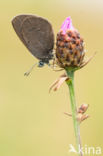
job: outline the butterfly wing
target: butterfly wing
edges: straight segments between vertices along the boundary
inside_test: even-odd
[[[40,60],[50,60],[52,56],[52,52],[54,44],[54,35],[52,27],[50,23],[45,19],[44,18],[33,15],[19,15],[14,18],[12,22],[14,28],[17,34],[21,40],[28,49],[32,54],[33,55]]]
[[[21,27],[24,20],[28,15],[19,15],[15,17],[14,17],[12,21],[12,24],[14,29],[16,33],[20,39],[24,44],[26,46],[25,40],[23,38],[21,31]]]

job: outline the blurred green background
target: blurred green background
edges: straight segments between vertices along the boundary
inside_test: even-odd
[[[11,21],[13,17],[19,14],[26,14],[24,13],[35,14],[47,18],[52,24],[54,29],[55,35],[59,30],[62,23],[66,17],[71,16],[73,24],[79,31],[85,40],[85,47],[87,51],[86,56],[90,56],[97,50],[97,55],[93,59],[86,67],[76,72],[75,77],[75,81],[76,97],[78,105],[83,103],[88,103],[90,106],[87,112],[90,116],[90,118],[81,124],[81,134],[83,146],[87,145],[88,146],[101,147],[103,151],[103,126],[102,122],[103,114],[103,65],[103,0],[33,0],[2,0],[0,3],[0,70],[0,156],[58,156],[73,156],[76,154],[69,153],[69,144],[73,144],[75,146],[74,130],[73,128],[72,119],[63,114],[63,112],[71,112],[68,88],[65,83],[62,86],[59,91],[48,93],[49,87],[55,79],[64,72],[55,72],[46,66],[43,68],[35,68],[29,77],[24,77],[24,73],[37,61],[28,51],[21,42],[12,28]]]

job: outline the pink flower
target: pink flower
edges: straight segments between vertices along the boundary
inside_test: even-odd
[[[68,29],[71,30],[75,28],[72,26],[72,21],[70,17],[67,17],[65,21],[63,23],[60,30],[61,31],[62,31],[64,35]]]

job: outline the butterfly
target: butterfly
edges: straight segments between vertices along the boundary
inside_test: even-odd
[[[32,55],[38,59],[39,61],[38,65],[39,67],[43,67],[45,63],[49,65],[49,61],[53,58],[54,38],[54,34],[52,26],[50,22],[46,19],[35,15],[21,14],[13,18],[12,23],[14,29],[16,33],[19,38],[23,43]]]

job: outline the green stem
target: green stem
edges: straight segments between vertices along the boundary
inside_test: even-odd
[[[71,103],[72,115],[74,127],[75,134],[76,140],[77,149],[79,156],[83,156],[82,152],[78,149],[81,149],[81,145],[80,132],[80,126],[78,121],[77,120],[77,109],[75,97],[74,84],[74,71],[73,70],[67,69],[66,71],[69,78],[69,81],[68,79],[67,84],[69,88],[70,97]]]

